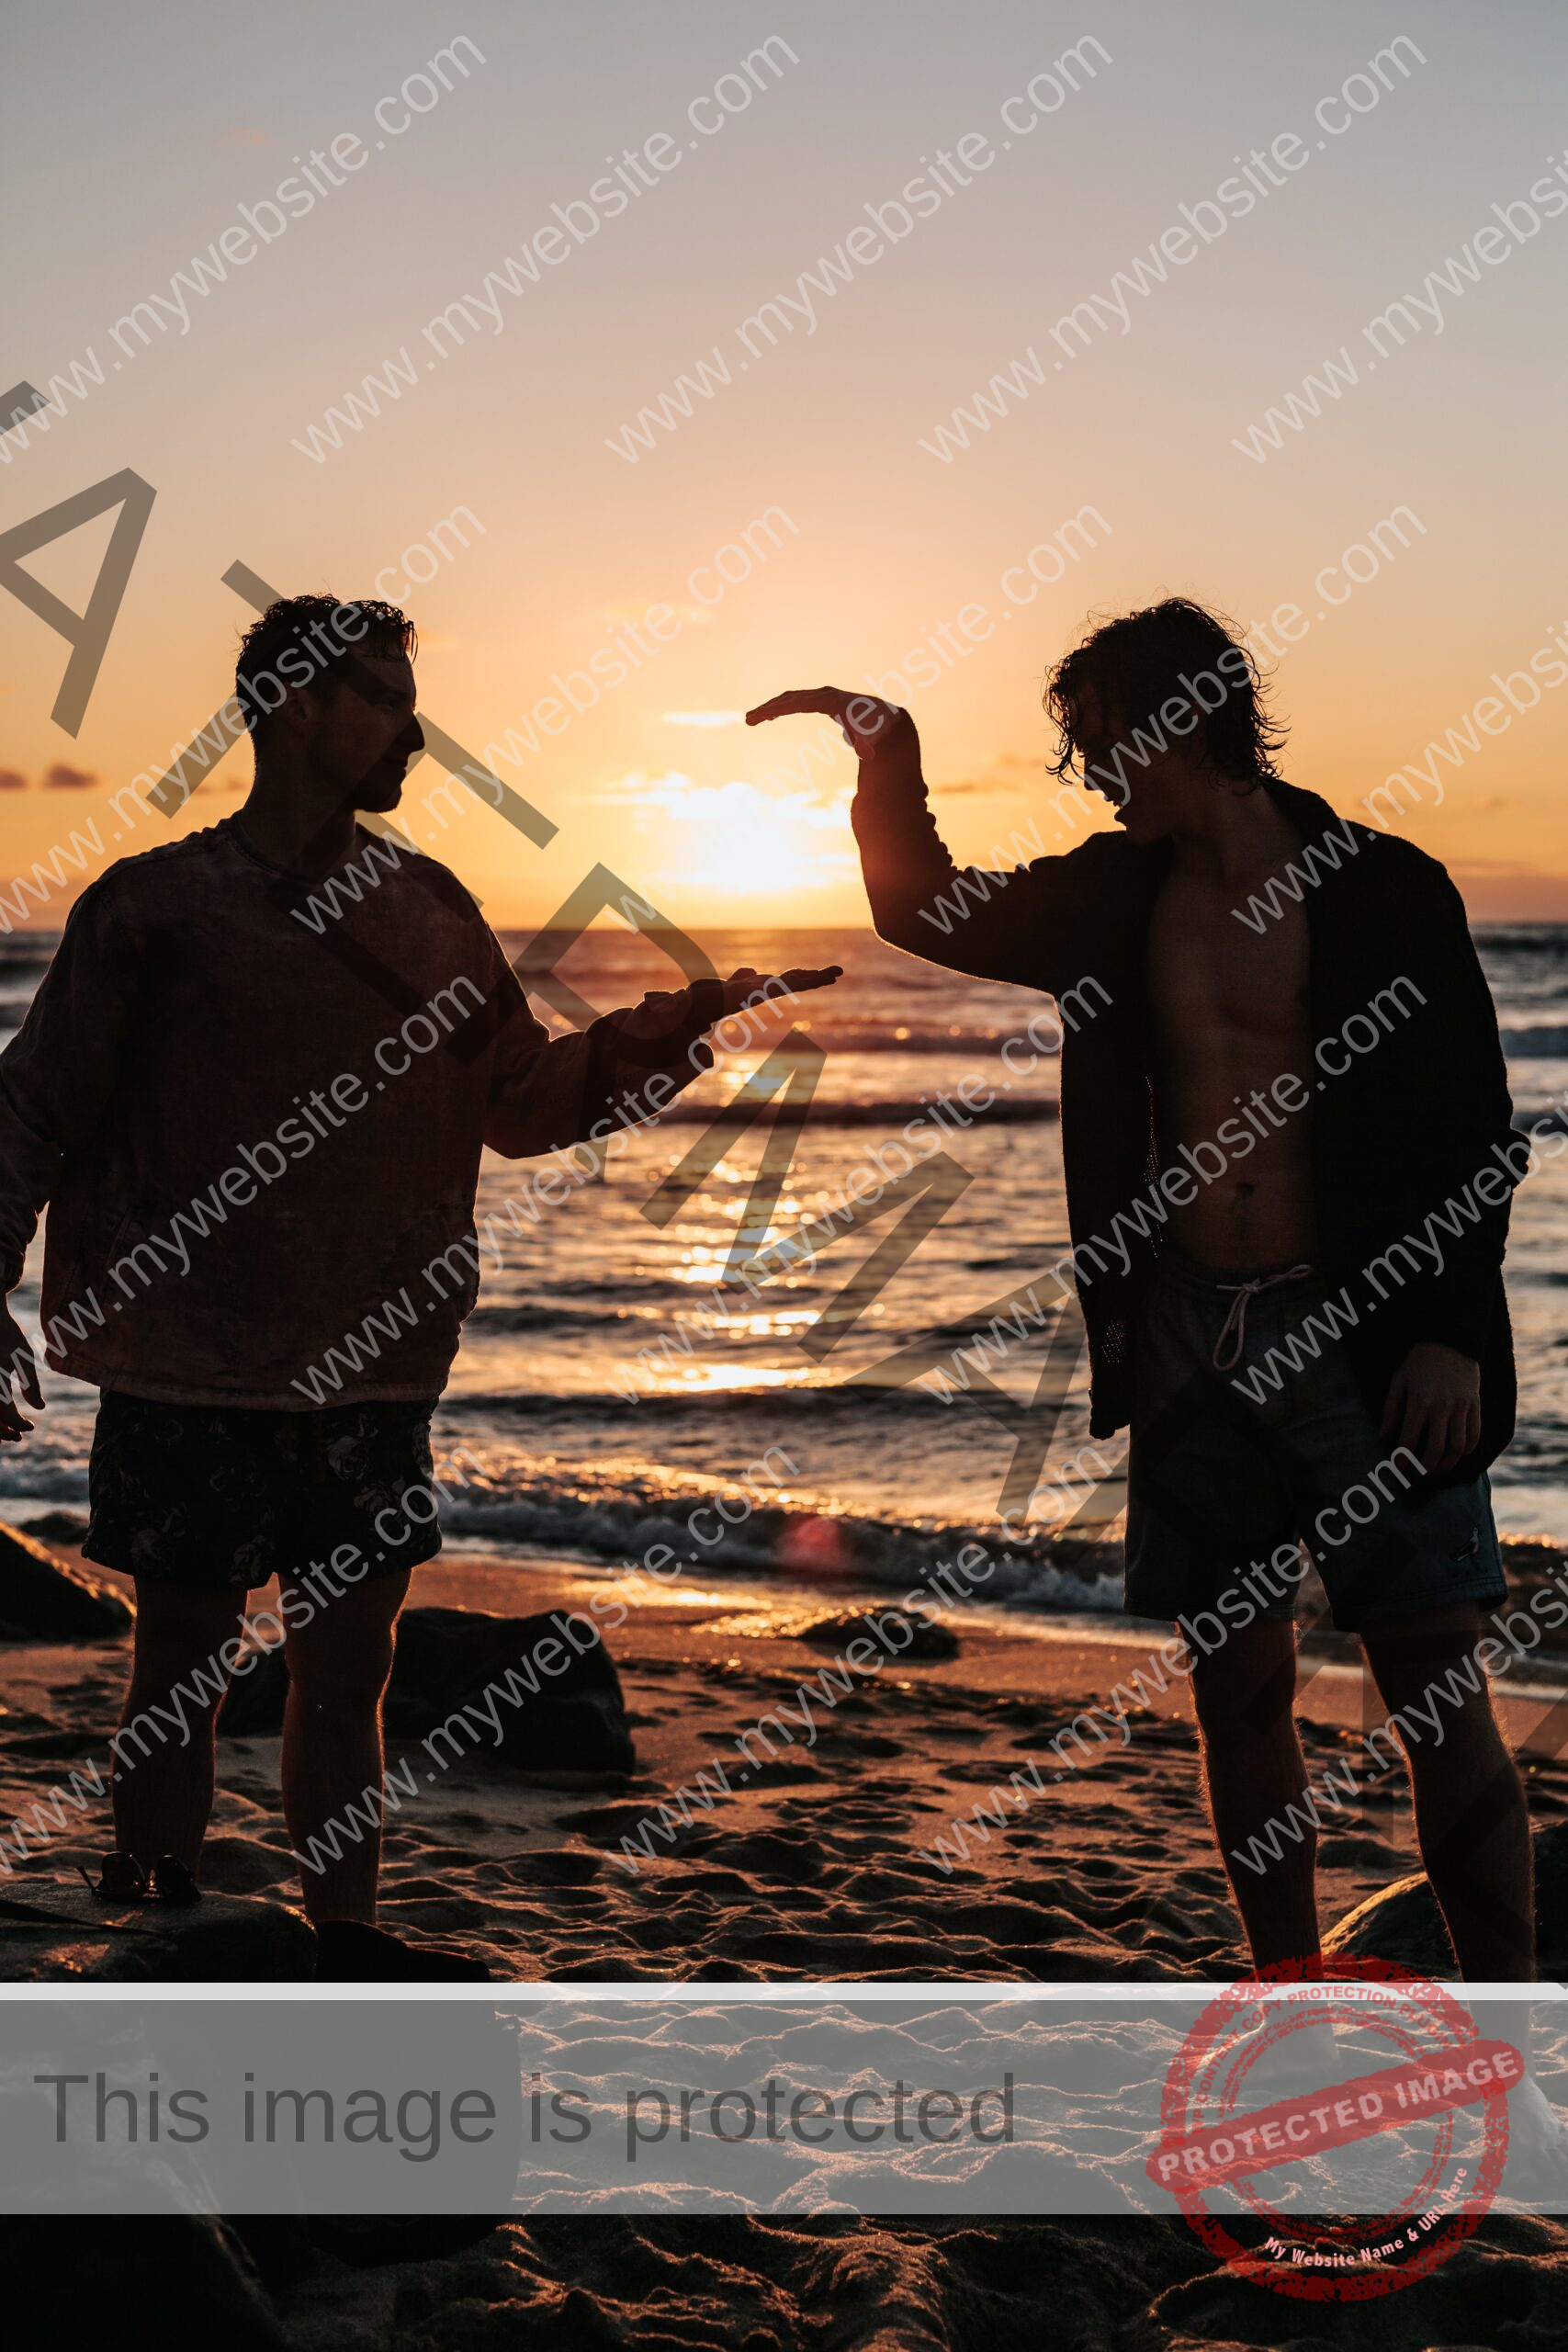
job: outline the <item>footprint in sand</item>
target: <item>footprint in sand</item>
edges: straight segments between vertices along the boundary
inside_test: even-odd
[[[518,1883],[559,1886],[581,1885],[598,1876],[604,1867],[604,1857],[600,1853],[587,1849],[556,1849],[529,1852],[501,1866],[506,1875]]]
[[[707,1843],[708,1858],[733,1863],[742,1870],[755,1870],[767,1875],[800,1882],[820,1875],[822,1856],[817,1843],[799,1834],[760,1830],[750,1833],[716,1838]]]
[[[209,1835],[201,1852],[202,1883],[217,1892],[238,1894],[256,1893],[295,1877],[297,1865],[292,1853],[254,1837],[220,1833]]]

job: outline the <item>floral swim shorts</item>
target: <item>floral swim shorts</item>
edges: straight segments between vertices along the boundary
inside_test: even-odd
[[[357,1577],[394,1574],[433,1557],[440,1548],[429,1426],[436,1400],[364,1403],[308,1411],[174,1406],[113,1391],[102,1394],[89,1466],[90,1522],[82,1547],[87,1559],[141,1579],[189,1589],[242,1591],[333,1563]]]

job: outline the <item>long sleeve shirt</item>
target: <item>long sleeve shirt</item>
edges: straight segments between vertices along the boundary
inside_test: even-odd
[[[1457,891],[1440,865],[1409,842],[1341,818],[1318,796],[1277,783],[1267,787],[1305,845],[1275,889],[1302,907],[1309,929],[1313,1186],[1323,1275],[1354,1317],[1342,1340],[1369,1410],[1380,1418],[1391,1376],[1417,1340],[1445,1343],[1480,1363],[1483,1430],[1479,1447],[1436,1484],[1472,1479],[1510,1441],[1516,1398],[1511,1334],[1501,1272],[1512,1193],[1530,1148],[1515,1131],[1496,1017]],[[1132,1363],[1142,1297],[1161,1247],[1172,1172],[1160,1160],[1147,971],[1150,912],[1172,853],[1107,833],[1007,873],[956,870],[928,808],[914,729],[902,728],[863,764],[852,813],[875,926],[883,938],[932,964],[1054,994],[1062,1013],[1061,1131],[1074,1273],[1088,1330],[1092,1378],[1092,1435],[1108,1437],[1129,1419]]]
[[[116,864],[80,897],[20,1031],[0,1058],[0,1285],[13,1288],[44,1204],[49,1204],[40,1311],[49,1362],[84,1382],[168,1403],[310,1409],[313,1403],[434,1397],[443,1387],[479,1283],[473,1211],[482,1147],[518,1159],[611,1132],[658,1109],[712,1061],[697,1037],[720,1010],[715,983],[647,1000],[553,1040],[533,1014],[502,948],[457,879],[435,861],[392,852],[361,830],[339,888],[299,883],[261,861],[231,820]],[[335,1382],[324,1401],[307,1374],[334,1348]]]

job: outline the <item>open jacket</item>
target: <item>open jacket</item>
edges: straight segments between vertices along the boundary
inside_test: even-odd
[[[1441,865],[1409,842],[1339,818],[1320,797],[1281,784],[1268,787],[1305,845],[1274,887],[1280,901],[1298,901],[1308,923],[1314,1065],[1311,1152],[1321,1275],[1358,1318],[1342,1341],[1369,1409],[1380,1419],[1391,1376],[1416,1341],[1441,1341],[1480,1363],[1482,1441],[1438,1486],[1472,1479],[1511,1438],[1516,1397],[1511,1336],[1501,1272],[1512,1189],[1528,1164],[1529,1144],[1515,1132],[1496,1019],[1458,893]],[[888,942],[939,966],[1050,992],[1062,1015],[1061,1129],[1073,1261],[1090,1350],[1093,1437],[1108,1436],[1129,1419],[1132,1359],[1142,1300],[1168,1216],[1156,1132],[1146,944],[1153,900],[1171,858],[1168,844],[1141,849],[1118,831],[1004,874],[956,871],[931,817],[912,730],[901,730],[863,763],[852,816],[876,931]]]
[[[49,1204],[40,1313],[50,1363],[97,1386],[170,1403],[286,1408],[434,1396],[442,1390],[479,1283],[473,1206],[483,1146],[513,1159],[543,1154],[647,1116],[712,1063],[697,1036],[721,1011],[715,981],[606,1015],[554,1041],[533,1014],[502,946],[449,869],[355,833],[355,886],[300,885],[259,859],[230,820],[116,864],[82,895],[20,1031],[0,1058],[0,1285],[14,1287],[43,1204]],[[573,1189],[558,1164],[536,1181],[548,1208]]]

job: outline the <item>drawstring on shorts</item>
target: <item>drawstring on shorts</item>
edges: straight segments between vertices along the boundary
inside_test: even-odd
[[[1240,1360],[1245,1341],[1247,1308],[1252,1297],[1279,1285],[1311,1277],[1315,1270],[1308,1263],[1300,1263],[1285,1271],[1238,1284],[1220,1283],[1218,1289],[1234,1294],[1230,1307],[1213,1351],[1212,1363],[1213,1369],[1225,1373],[1235,1368]],[[1222,1355],[1228,1340],[1231,1344],[1228,1355]]]

